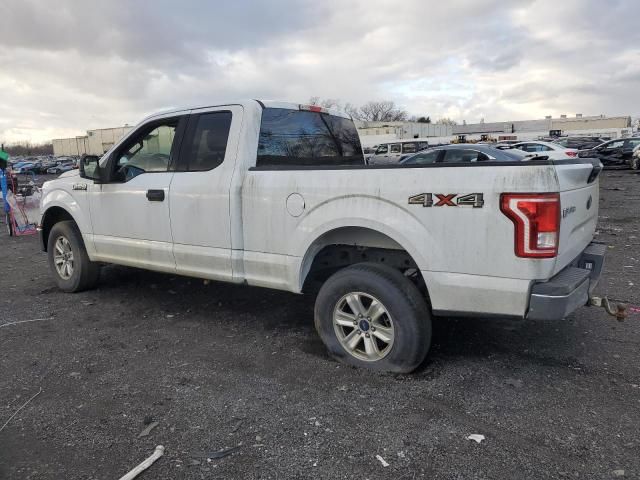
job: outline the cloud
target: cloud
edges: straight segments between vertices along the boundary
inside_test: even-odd
[[[640,103],[640,33],[636,19],[640,17],[640,3],[634,0],[536,0],[451,0],[447,2],[360,0],[294,0],[214,2],[202,1],[113,1],[105,2],[26,0],[5,0],[0,6],[0,141],[43,141],[54,137],[80,135],[87,129],[134,123],[149,113],[166,108],[242,98],[267,98],[302,101],[316,95],[358,104],[373,99],[392,99],[416,115],[447,116],[470,122],[536,118],[559,113],[630,114],[629,107]]]

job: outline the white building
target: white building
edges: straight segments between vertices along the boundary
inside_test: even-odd
[[[533,140],[546,137],[569,136],[589,136],[611,138],[620,138],[632,135],[633,131],[630,116],[607,117],[603,115],[585,117],[577,113],[575,117],[568,117],[564,114],[558,118],[546,117],[545,119],[457,125],[453,127],[453,134],[458,141],[507,140]]]
[[[130,131],[133,127],[126,125],[122,127],[88,130],[86,136],[81,136],[63,139],[52,139],[54,156],[79,156],[84,154],[101,155],[111,148],[117,141]]]
[[[558,118],[547,117],[543,119],[496,122],[485,122],[450,126],[446,125],[409,122],[370,122],[356,121],[363,148],[400,139],[419,138],[428,138],[430,144],[445,144],[455,141],[472,141],[531,140],[555,136],[593,136],[609,138],[618,138],[633,135],[631,116],[606,117],[603,115],[586,117],[579,114],[570,118],[564,115]]]

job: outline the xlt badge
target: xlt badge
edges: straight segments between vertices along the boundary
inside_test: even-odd
[[[438,207],[447,206],[458,207],[456,206],[465,207],[482,208],[484,204],[483,193],[459,194],[449,194],[423,193],[409,197],[408,203],[412,205],[421,205],[424,207]]]

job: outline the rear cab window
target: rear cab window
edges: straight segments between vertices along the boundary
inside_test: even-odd
[[[256,167],[336,166],[365,165],[364,158],[358,133],[354,124],[350,119],[321,112],[281,108],[264,108],[259,137]]]

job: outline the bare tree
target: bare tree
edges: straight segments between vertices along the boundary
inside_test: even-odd
[[[43,143],[33,144],[27,141],[25,142],[19,142],[5,145],[5,151],[13,156],[36,155],[53,155],[53,148],[52,143]]]
[[[408,113],[404,110],[396,106],[393,101],[370,101],[358,109],[357,116],[358,119],[366,121],[406,121],[408,118]]]
[[[454,120],[451,119],[447,117],[444,117],[436,121],[436,124],[446,125],[451,126],[458,125],[458,123]]]
[[[310,98],[309,102],[311,106],[312,105],[318,106],[329,109],[341,110],[341,105],[339,100],[330,98],[326,99],[321,99],[318,95]]]
[[[318,96],[314,96],[309,99],[310,104],[341,111],[353,117],[354,119],[366,121],[407,121],[409,117],[407,112],[403,109],[399,107],[392,101],[370,101],[360,107],[350,103],[346,103],[343,107],[339,99],[322,99]]]

